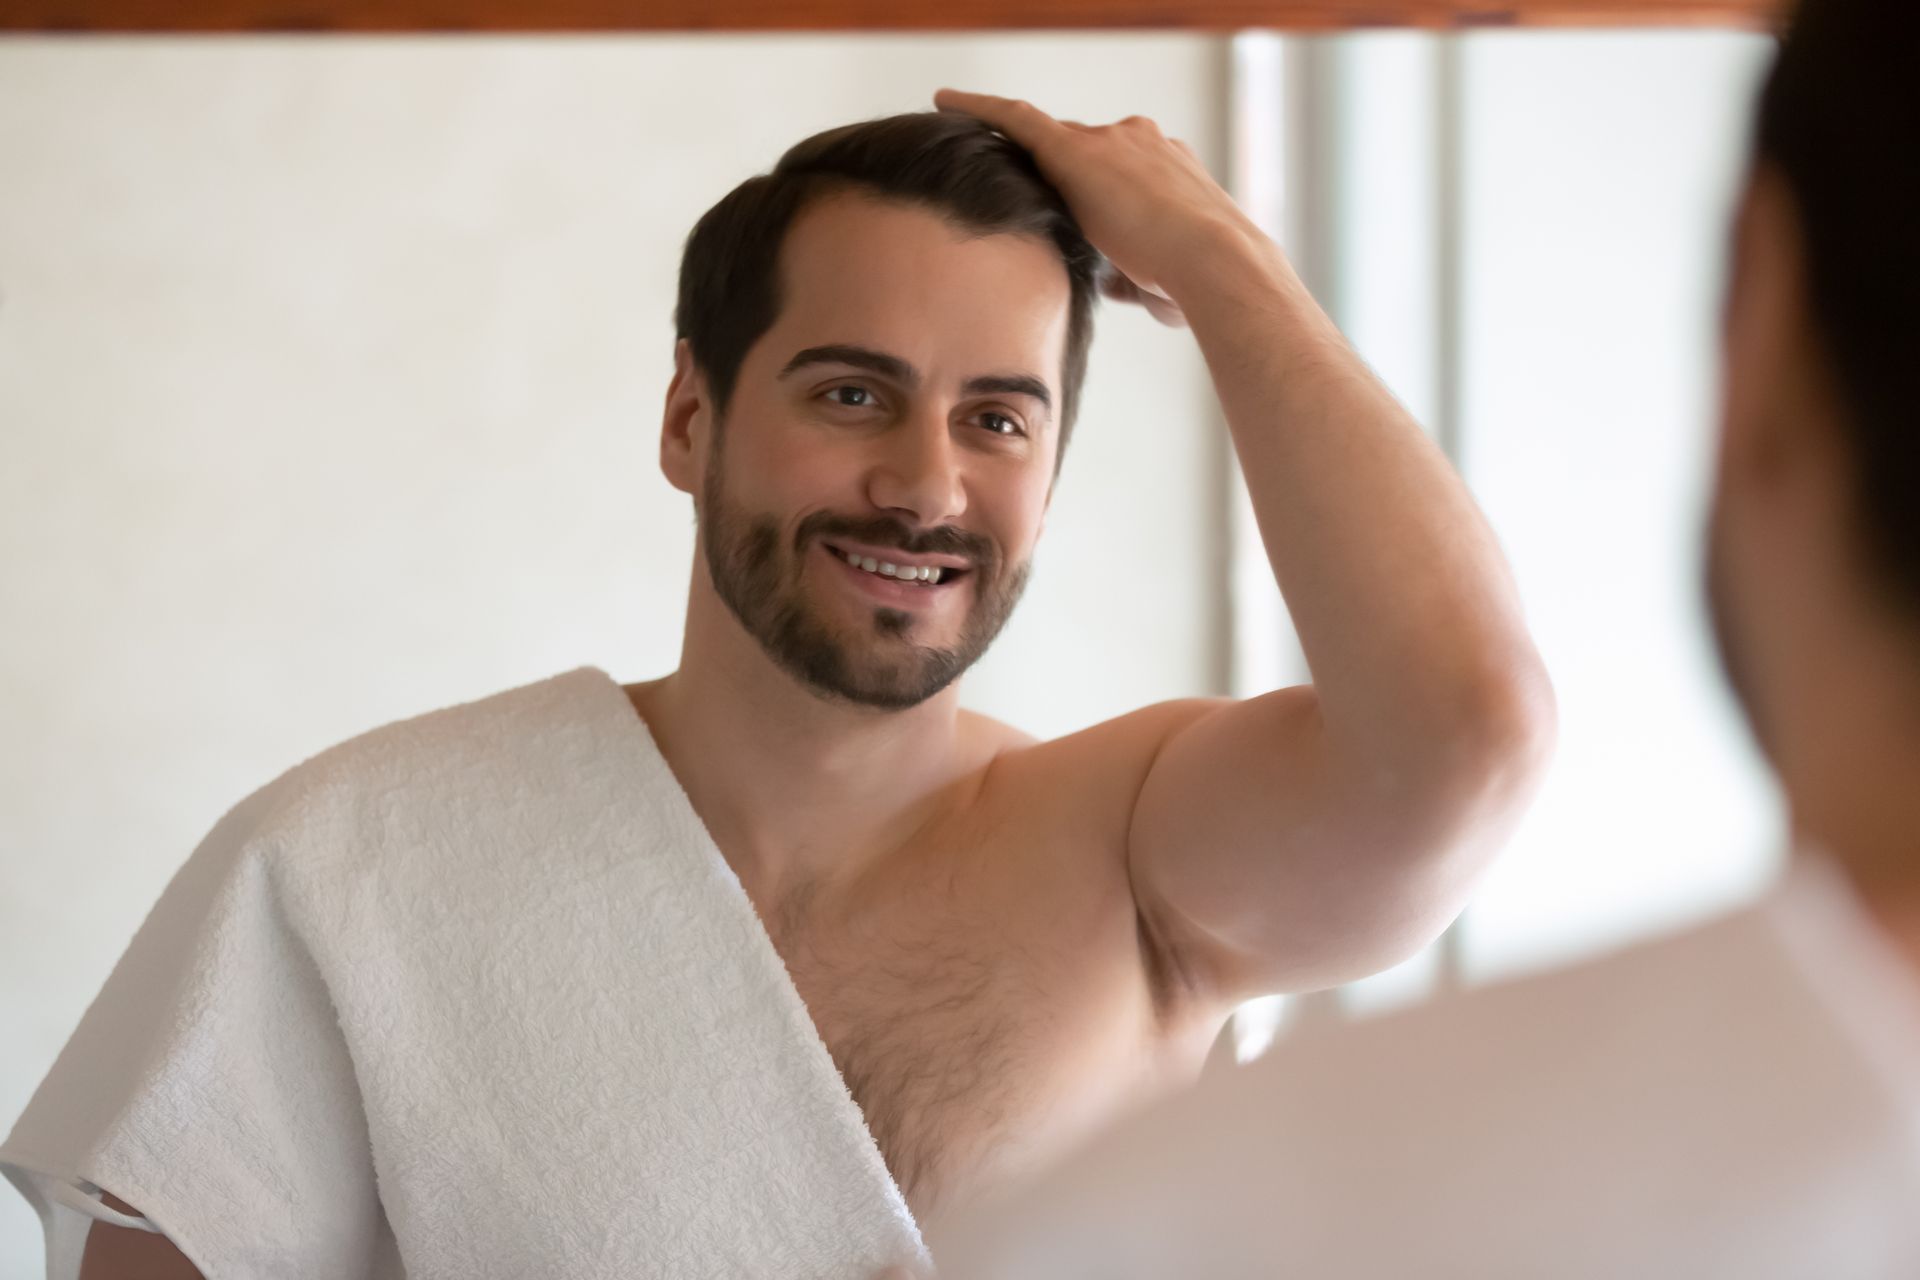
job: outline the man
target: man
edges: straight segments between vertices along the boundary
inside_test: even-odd
[[[207,1143],[177,1108],[130,1127],[117,1103],[72,1104],[62,1076],[123,1052],[108,1030],[83,1030],[5,1150],[28,1194],[93,1217],[86,1276],[230,1269],[428,1274],[834,1273],[908,1259],[897,1236],[843,1243],[885,1209],[851,1151],[810,1190],[734,1151],[769,1143],[791,1165],[844,1136],[819,1089],[781,1093],[808,1046],[782,1041],[746,1072],[760,971],[731,966],[768,942],[786,976],[765,1002],[799,999],[913,1219],[932,1222],[1071,1142],[1119,1108],[1193,1076],[1233,1005],[1257,993],[1325,987],[1390,965],[1444,928],[1522,805],[1550,749],[1552,700],[1494,539],[1444,458],[1348,348],[1287,265],[1185,148],[1142,119],[1089,129],[998,99],[947,92],[937,113],[870,122],[811,138],[707,213],[686,246],[660,465],[694,501],[700,527],[680,669],[628,691],[616,725],[589,677],[575,676],[372,735],[295,772],[213,842],[233,864],[203,932],[280,935],[328,1028],[301,1060],[198,1094],[266,1096],[266,1120]],[[1078,403],[1100,253],[1113,265],[1110,290],[1187,321],[1208,360],[1315,683],[1239,703],[1203,699],[1153,707],[1047,743],[960,709],[957,679],[991,642],[1021,593]],[[732,878],[662,910],[683,887],[602,846],[678,824],[686,879],[713,846]],[[252,1201],[269,1168],[268,1209],[235,1226],[171,1186],[153,1145],[210,1162],[210,1181]],[[324,1059],[326,1161],[367,1185],[346,1197],[297,1159],[252,1148],[307,1142],[306,1095],[284,1081]],[[688,913],[719,931],[740,888],[766,932],[708,956]],[[127,1086],[136,1096],[193,1078],[142,1041],[159,1065]],[[656,745],[672,776],[640,807],[629,803]],[[490,1030],[467,1066],[458,1030],[433,1031],[451,1013]],[[397,998],[371,966],[402,972],[435,997]],[[686,1053],[658,1054],[656,1017],[689,1034]],[[45,1117],[86,1114],[78,1142]],[[686,1116],[645,1132],[633,1110]],[[444,1071],[470,1098],[421,1087]],[[429,777],[390,799],[382,779]],[[437,851],[474,838],[485,857]],[[731,1101],[706,1119],[709,1085]]]
[[[1756,907],[1581,967],[1467,994],[1332,1034],[1307,1036],[1086,1148],[1054,1176],[934,1250],[955,1277],[1315,1276],[1632,1277],[1904,1277],[1920,1275],[1920,604],[1920,62],[1920,10],[1906,0],[1806,0],[1764,92],[1752,175],[1740,210],[1724,330],[1724,394],[1706,580],[1725,667],[1787,797],[1800,854],[1786,880]]]

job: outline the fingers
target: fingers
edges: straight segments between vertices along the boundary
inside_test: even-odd
[[[937,109],[973,115],[1032,151],[1050,134],[1062,132],[1093,134],[1109,129],[1134,132],[1162,140],[1164,136],[1157,122],[1148,117],[1137,115],[1128,116],[1110,126],[1091,126],[1078,121],[1060,120],[1024,100],[943,88],[934,93],[934,102]],[[1190,156],[1194,154],[1191,147],[1181,139],[1166,139]]]
[[[934,102],[937,109],[969,114],[985,122],[1030,151],[1037,151],[1054,134],[1068,127],[1027,101],[942,88],[935,93]]]
[[[1109,264],[1100,281],[1100,289],[1103,295],[1116,302],[1140,306],[1161,324],[1174,328],[1186,328],[1187,321],[1182,310],[1173,300],[1154,288],[1142,286]]]

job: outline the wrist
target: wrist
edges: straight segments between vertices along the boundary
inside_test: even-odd
[[[1292,306],[1303,304],[1313,306],[1312,299],[1285,254],[1273,240],[1243,218],[1211,225],[1195,238],[1189,250],[1181,254],[1176,269],[1158,284],[1190,318],[1203,309],[1224,303],[1229,305]]]

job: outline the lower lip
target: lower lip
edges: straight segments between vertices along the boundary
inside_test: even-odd
[[[838,570],[875,601],[888,606],[902,609],[925,608],[935,602],[953,584],[917,585],[901,581],[849,565],[844,556],[821,545],[821,552],[831,560]]]

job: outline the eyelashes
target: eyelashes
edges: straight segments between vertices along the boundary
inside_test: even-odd
[[[843,384],[826,389],[819,395],[833,409],[862,410],[880,407],[880,399],[872,389],[860,384]],[[974,415],[983,431],[990,435],[1003,439],[1024,439],[1030,434],[1021,419],[1012,414],[995,409],[986,409]]]
[[[859,385],[847,385],[830,389],[825,394],[832,402],[842,407],[865,407],[876,402],[870,390]],[[844,393],[857,394],[861,400],[852,403],[839,398]]]

